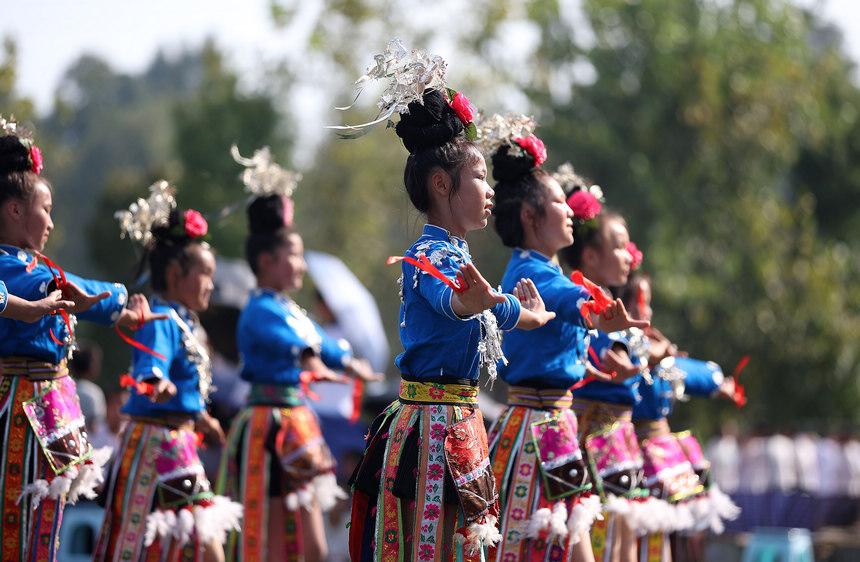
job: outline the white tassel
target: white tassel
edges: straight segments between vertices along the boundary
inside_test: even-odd
[[[741,510],[716,484],[712,484],[708,491],[708,496],[711,506],[710,528],[716,534],[721,534],[725,529],[723,522],[725,520],[734,520],[740,515]]]
[[[601,512],[602,507],[599,495],[591,495],[591,496],[579,498],[571,511],[571,515],[567,523],[569,535],[569,545],[571,546],[579,543],[582,535],[590,529],[596,519],[603,519]]]
[[[688,503],[690,504],[690,510],[694,520],[694,529],[697,531],[703,531],[709,527],[709,522],[711,507],[707,494],[703,494],[698,496]]]
[[[541,531],[549,526],[552,515],[552,513],[549,508],[541,508],[534,512],[529,520],[527,534],[528,538],[537,539]]]
[[[49,483],[43,479],[39,479],[24,487],[20,493],[16,501],[17,506],[26,495],[31,495],[31,509],[35,510],[44,498],[48,497],[49,491]]]
[[[551,542],[556,538],[565,538],[568,533],[567,524],[568,514],[565,502],[561,501],[554,506],[552,513],[552,516],[550,520],[550,533],[547,541]]]
[[[176,524],[173,530],[173,535],[178,541],[180,545],[186,544],[190,539],[194,531],[194,517],[192,511],[183,507],[178,510]]]
[[[80,465],[80,472],[77,478],[73,481],[67,497],[67,503],[74,504],[82,496],[88,499],[95,499],[97,496],[97,489],[104,481],[104,475],[103,471],[104,467],[111,458],[113,451],[112,447],[107,446],[93,450],[89,459]]]
[[[693,505],[696,500],[681,502],[675,505],[675,520],[676,522],[672,531],[687,531],[693,529],[695,526],[696,521],[693,512]]]
[[[316,498],[323,512],[328,512],[335,506],[340,499],[346,499],[350,496],[337,484],[335,473],[327,473],[315,477],[312,482]]]
[[[70,467],[61,475],[56,476],[50,483],[48,496],[54,499],[58,499],[70,490],[72,483],[79,473],[78,467]]]
[[[144,538],[144,544],[147,548],[152,545],[156,538],[163,538],[169,534],[172,527],[174,527],[176,518],[175,513],[171,510],[164,511],[157,510],[150,513],[146,516],[146,526]]]
[[[464,548],[468,554],[472,555],[476,553],[484,546],[491,546],[497,543],[501,540],[502,536],[498,530],[497,517],[491,515],[487,515],[484,523],[475,522],[469,525],[467,529],[468,533]]]
[[[220,543],[226,542],[228,533],[232,530],[239,531],[243,512],[243,505],[232,501],[224,496],[214,496],[211,500],[213,505],[205,506],[195,506],[193,509],[196,531],[201,543],[209,543],[213,541]]]
[[[631,507],[631,502],[627,499],[610,494],[605,505],[605,511],[608,513],[614,513],[621,516],[625,516],[630,513]]]

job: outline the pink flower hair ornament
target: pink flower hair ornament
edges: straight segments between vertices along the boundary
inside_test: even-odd
[[[631,256],[631,269],[636,272],[640,267],[643,261],[643,253],[639,250],[634,242],[630,241],[626,245],[626,249]]]
[[[183,215],[184,231],[187,236],[192,239],[197,239],[205,237],[208,235],[208,223],[198,211],[191,209],[187,209]]]
[[[575,217],[583,221],[587,221],[596,217],[601,212],[601,205],[599,200],[593,194],[588,191],[580,190],[575,190],[567,199],[567,203],[573,212]]]
[[[525,138],[518,138],[514,140],[521,148],[533,158],[535,167],[539,166],[545,162],[547,158],[547,151],[543,142],[543,141],[533,134]]]

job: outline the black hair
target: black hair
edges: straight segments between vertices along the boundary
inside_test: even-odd
[[[151,227],[151,232],[153,239],[153,244],[147,251],[141,261],[140,273],[147,262],[150,272],[150,285],[154,291],[159,292],[167,289],[167,271],[171,264],[175,262],[180,266],[182,273],[186,274],[194,263],[196,246],[210,247],[207,244],[188,235],[184,228],[184,211],[174,210],[169,213],[168,223]]]
[[[571,268],[575,270],[581,269],[582,255],[586,247],[601,248],[604,242],[604,227],[611,220],[618,220],[626,226],[626,222],[621,214],[604,206],[596,217],[585,221],[574,219],[574,243],[560,250],[559,254],[561,259]]]
[[[29,149],[23,144],[17,135],[5,135],[0,138],[0,205],[4,204],[11,199],[28,202],[32,199],[37,184],[40,179],[50,188],[50,184],[41,178],[31,170]]]
[[[525,233],[521,218],[522,207],[527,204],[533,208],[539,217],[544,217],[546,210],[547,195],[546,180],[552,176],[543,169],[534,165],[534,159],[509,156],[509,146],[503,145],[492,155],[493,177],[498,183],[492,188],[495,192],[493,212],[495,229],[506,247],[521,247],[524,241]]]
[[[411,201],[418,211],[425,213],[429,210],[430,200],[427,188],[427,180],[438,167],[453,179],[449,199],[459,190],[459,172],[464,166],[474,162],[479,158],[480,152],[476,144],[467,139],[461,134],[464,129],[462,122],[450,106],[444,93],[437,90],[427,90],[423,97],[423,103],[411,102],[408,107],[409,112],[402,115],[395,129],[410,154],[404,171],[404,183]]]
[[[266,253],[271,254],[281,247],[290,245],[289,236],[298,232],[285,222],[286,204],[285,197],[277,194],[272,194],[266,196],[256,197],[248,207],[247,211],[249,226],[249,234],[245,242],[245,257],[253,273],[258,275],[258,263],[260,255]]]

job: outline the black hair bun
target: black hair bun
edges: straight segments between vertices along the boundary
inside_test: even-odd
[[[262,196],[257,198],[248,206],[247,211],[249,226],[249,230],[251,234],[268,234],[273,233],[287,224],[287,214],[286,201],[284,196],[277,194],[270,194],[272,195]]]
[[[29,151],[21,142],[18,136],[14,135],[5,135],[0,138],[0,174],[7,174],[17,172],[21,172],[29,170],[31,166],[29,159]]]
[[[530,158],[521,156],[517,157],[510,155],[510,147],[503,143],[492,156],[492,177],[498,182],[515,182],[526,175],[535,168],[534,160]]]
[[[155,225],[151,227],[150,231],[157,245],[162,244],[173,245],[182,243],[190,239],[183,228],[180,228],[181,219],[180,219],[182,211],[178,210],[171,210],[168,219],[168,223]]]
[[[440,146],[450,141],[463,131],[464,127],[461,121],[449,104],[444,93],[437,90],[426,90],[423,96],[423,104],[413,101],[408,106],[409,112],[402,114],[398,123],[395,128],[397,134],[402,140],[409,153],[415,153],[418,149]]]

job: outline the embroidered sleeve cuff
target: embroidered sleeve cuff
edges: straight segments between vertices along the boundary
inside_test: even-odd
[[[8,293],[7,288],[4,282],[0,280],[0,315],[5,311],[8,301]]]

